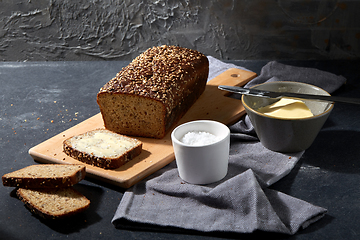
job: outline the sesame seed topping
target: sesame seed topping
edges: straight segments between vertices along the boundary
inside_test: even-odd
[[[133,60],[129,65],[125,67],[112,79],[101,88],[99,92],[105,92],[131,94],[152,98],[163,102],[169,112],[183,101],[181,92],[185,90],[189,81],[191,81],[190,76],[198,66],[207,62],[207,57],[195,50],[174,46],[164,46],[153,47],[148,49]]]

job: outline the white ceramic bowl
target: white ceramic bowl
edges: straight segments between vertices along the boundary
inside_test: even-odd
[[[186,123],[179,126],[174,129],[171,136],[176,161],[180,177],[185,181],[192,184],[208,184],[219,181],[226,176],[228,169],[228,165],[230,142],[230,131],[227,126],[219,122],[207,120],[199,120]],[[217,141],[213,143],[197,146],[186,144],[181,141],[184,135],[189,132],[206,132],[214,135],[218,137]]]
[[[314,115],[311,117],[300,119],[282,119],[266,115],[257,111],[258,108],[263,107],[272,103],[277,100],[266,98],[248,96],[242,95],[242,102],[258,136],[262,144],[268,149],[279,152],[296,152],[304,150],[310,147],[333,109],[334,104],[329,102],[309,100],[303,100]],[[290,92],[320,95],[330,95],[328,92],[318,87],[308,84],[298,82],[282,81],[277,82],[270,82],[254,86],[253,89],[265,90],[279,92]]]

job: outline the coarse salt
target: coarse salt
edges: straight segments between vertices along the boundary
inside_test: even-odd
[[[207,132],[196,131],[192,131],[185,134],[180,141],[185,144],[194,146],[198,146],[207,145],[215,142],[219,140],[219,137]]]

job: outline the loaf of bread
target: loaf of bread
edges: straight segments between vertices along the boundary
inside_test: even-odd
[[[142,142],[136,139],[122,135],[116,133],[105,129],[96,129],[85,133],[68,138],[63,143],[63,151],[69,156],[80,161],[88,164],[106,169],[113,169],[118,168],[140,154],[142,150]]]
[[[205,90],[209,69],[209,63],[207,57],[197,51],[175,46],[165,46],[154,47],[147,50],[134,59],[129,65],[125,67],[112,79],[102,87],[97,95],[97,100],[104,122],[105,128],[118,133],[126,135],[156,138],[163,138],[172,125],[181,118]]]
[[[30,188],[60,188],[72,186],[85,178],[86,173],[84,165],[80,165],[74,164],[75,165],[55,164],[43,164],[41,165],[32,165],[16,171],[6,174],[2,176],[3,185],[11,187]]]
[[[46,219],[52,218],[50,219],[64,218],[78,213],[83,211],[89,207],[90,201],[83,195],[71,187],[66,188],[42,189],[29,189],[19,188],[17,191],[17,195],[22,202],[34,213]]]

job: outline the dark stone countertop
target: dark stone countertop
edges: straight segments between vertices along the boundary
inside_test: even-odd
[[[132,239],[251,239],[255,237],[272,237],[278,239],[358,239],[360,232],[360,187],[360,105],[336,104],[334,109],[312,146],[307,150],[293,171],[271,187],[277,190],[311,203],[328,209],[327,215],[319,221],[291,236],[261,232],[246,234],[193,232],[170,228],[158,228],[136,224],[124,229],[117,229],[110,223],[125,190],[87,177],[75,187],[92,201],[90,208],[85,212],[66,220],[46,221],[32,215],[14,195],[14,188],[1,187],[0,234],[2,239]],[[98,113],[99,109],[96,103],[97,90],[129,62],[109,61],[95,61],[91,62],[8,62],[0,63],[0,83],[1,113],[0,117],[1,175],[35,163],[28,153],[30,148]],[[345,76],[348,82],[333,94],[339,96],[360,97],[360,79],[359,75],[360,61],[279,61],[286,64],[316,68]],[[240,61],[230,61],[251,70],[259,74],[262,67],[267,61]]]

